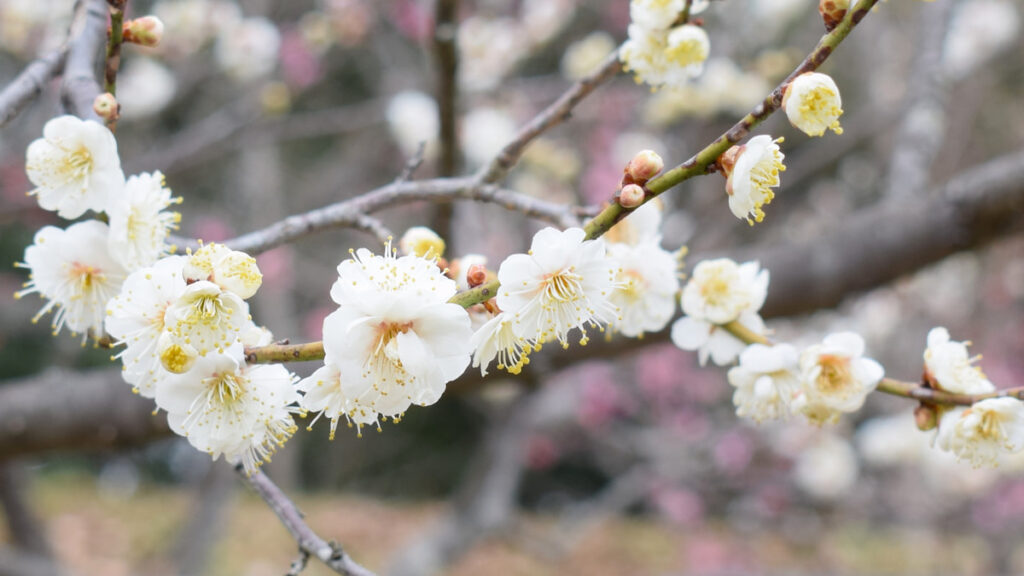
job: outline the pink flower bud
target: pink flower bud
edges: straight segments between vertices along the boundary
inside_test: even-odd
[[[161,20],[154,16],[147,16],[131,20],[123,24],[123,41],[133,43],[143,46],[150,47],[157,46],[161,40],[164,32],[164,25]]]
[[[630,184],[623,187],[619,195],[619,204],[623,207],[629,209],[637,208],[643,204],[646,194],[644,190],[641,186],[634,184]]]
[[[914,413],[915,424],[922,431],[928,431],[936,428],[938,421],[937,413],[933,407],[921,404],[915,408]]]
[[[627,174],[637,183],[644,183],[651,179],[663,169],[664,165],[663,159],[655,152],[651,150],[643,150],[635,155],[628,165],[626,169]]]
[[[119,105],[115,97],[109,93],[102,93],[95,98],[93,105],[94,112],[108,123],[112,122],[117,120],[119,113]]]

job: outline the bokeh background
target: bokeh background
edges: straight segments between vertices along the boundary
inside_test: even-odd
[[[436,407],[412,409],[400,424],[327,439],[326,423],[299,432],[267,470],[294,497],[320,535],[340,541],[357,560],[385,574],[1017,574],[1024,570],[1024,457],[995,471],[973,469],[930,447],[931,434],[918,432],[905,399],[873,395],[864,410],[822,430],[799,422],[754,426],[735,417],[724,369],[703,367],[660,334],[539,355],[520,377],[461,378]],[[180,236],[216,242],[388,184],[426,141],[425,160],[413,178],[468,174],[488,161],[527,121],[616,48],[628,24],[627,0],[436,0],[456,8],[456,23],[435,29],[435,1],[393,0],[252,1],[202,0],[130,1],[128,15],[157,14],[167,27],[159,49],[126,46],[117,90],[123,111],[117,134],[125,173],[162,170],[175,194],[184,198]],[[1024,66],[1020,3],[1013,0],[891,0],[869,15],[824,67],[843,90],[845,134],[809,140],[776,115],[756,131],[783,137],[788,169],[765,222],[751,229],[727,210],[720,176],[698,178],[665,195],[664,247],[689,246],[688,267],[707,254],[749,255],[786,245],[807,251],[880,206],[898,205],[915,215],[952,179],[1024,145]],[[243,489],[229,469],[170,436],[123,442],[113,427],[108,446],[80,451],[73,443],[25,453],[0,434],[0,496],[7,521],[0,529],[0,574],[9,574],[283,574],[295,556],[295,544],[263,503]],[[611,198],[625,162],[639,149],[654,149],[671,165],[683,161],[746,113],[803,58],[823,31],[814,2],[807,0],[715,0],[703,17],[713,49],[704,74],[687,88],[652,92],[622,72],[577,108],[572,119],[535,142],[506,182],[511,190],[554,201],[593,207]],[[988,377],[1002,388],[1024,383],[1024,214],[1011,214],[1008,225],[927,266],[911,266],[885,285],[851,285],[837,305],[769,320],[778,338],[804,344],[839,328],[857,330],[890,375],[912,381],[919,376],[926,332],[945,325],[956,339],[970,339]],[[61,389],[89,384],[132,396],[105,351],[31,322],[38,303],[7,299],[0,310],[0,405],[35,393],[37,404],[61,406]],[[381,248],[373,235],[333,229],[259,256],[265,282],[253,305],[255,320],[292,342],[318,340],[337,265],[352,247]],[[60,109],[55,82],[14,122],[0,130],[0,261],[17,262],[39,227],[60,223],[25,194],[24,149]],[[522,251],[542,224],[494,206],[457,203],[451,211],[417,203],[379,214],[392,230],[430,224],[447,233],[449,258],[482,252],[494,268],[511,252]],[[0,85],[67,38],[73,2],[62,0],[0,0]],[[438,37],[457,41],[456,158],[446,157],[440,144]],[[0,428],[44,432],[68,415],[52,409],[29,421],[0,418]],[[0,294],[17,292],[26,274],[0,269]],[[856,253],[835,269],[865,265]],[[293,366],[304,377],[316,367],[312,363]],[[305,574],[328,573],[312,561]]]

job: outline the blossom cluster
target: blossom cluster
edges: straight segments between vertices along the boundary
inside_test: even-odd
[[[701,73],[710,51],[710,42],[707,34],[702,27],[691,23],[678,23],[686,4],[686,0],[631,0],[630,5],[631,22],[628,29],[629,38],[619,52],[625,69],[633,73],[638,83],[642,82],[655,87],[664,85],[682,86]],[[690,14],[696,14],[707,7],[708,1],[691,2]]]
[[[53,327],[55,335],[65,326],[74,333],[124,347],[114,356],[123,362],[122,376],[140,395],[151,398],[166,411],[170,427],[199,449],[241,463],[251,472],[272,454],[295,430],[292,414],[298,412],[296,378],[281,365],[246,366],[243,347],[269,343],[269,333],[253,324],[245,300],[256,293],[263,279],[253,257],[217,244],[208,244],[187,256],[174,256],[166,241],[181,217],[168,209],[181,200],[173,197],[159,171],[124,177],[114,135],[103,125],[63,115],[46,123],[43,136],[28,147],[26,168],[40,206],[66,219],[78,218],[88,211],[105,214],[105,221],[90,218],[63,229],[48,225],[37,233],[20,266],[29,269],[29,281],[17,297],[35,293],[47,301],[38,316],[54,311]]]

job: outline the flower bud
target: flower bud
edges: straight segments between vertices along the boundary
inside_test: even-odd
[[[630,184],[623,187],[619,194],[618,202],[624,208],[631,209],[639,207],[643,204],[646,194],[644,190],[641,186],[634,184]]]
[[[820,137],[829,129],[839,135],[843,132],[838,119],[843,114],[841,98],[838,87],[832,78],[826,74],[815,72],[807,72],[799,76],[787,85],[783,98],[782,105],[791,124],[808,135]]]
[[[158,45],[162,38],[164,31],[164,25],[160,19],[154,16],[147,16],[131,20],[123,24],[123,41],[132,43],[147,47],[154,47]]]
[[[819,11],[824,21],[825,27],[827,31],[832,31],[845,16],[849,8],[849,0],[819,0]]]
[[[119,115],[119,105],[114,95],[107,93],[102,93],[95,98],[93,105],[93,111],[108,124],[117,120]]]
[[[663,159],[655,152],[651,150],[643,150],[635,155],[627,166],[626,171],[635,183],[642,183],[646,182],[657,174],[663,169],[664,165]]]
[[[922,431],[928,431],[936,428],[938,419],[935,408],[924,404],[921,404],[915,408],[914,413],[915,424]]]
[[[472,288],[479,286],[485,283],[487,279],[487,270],[485,266],[480,264],[474,264],[469,267],[466,278],[468,286]]]
[[[187,343],[178,341],[168,332],[163,332],[157,341],[157,349],[159,358],[162,366],[171,373],[180,374],[187,372],[194,364],[198,356],[198,352],[194,347]]]
[[[408,255],[413,255],[421,257],[430,257],[439,258],[443,255],[446,245],[443,239],[435,232],[428,227],[419,226],[408,229],[399,241],[399,249],[401,253]]]

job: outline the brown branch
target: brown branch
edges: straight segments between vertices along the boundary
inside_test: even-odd
[[[18,115],[42,90],[44,85],[63,70],[67,53],[67,47],[62,47],[30,63],[23,71],[0,92],[0,128],[6,125]]]
[[[258,470],[251,475],[247,474],[243,466],[237,465],[235,469],[241,479],[248,485],[266,502],[299,545],[300,550],[318,559],[336,573],[348,576],[374,576],[374,573],[356,563],[337,543],[325,541],[314,532],[305,521],[303,515],[289,498],[264,474]]]
[[[457,41],[459,0],[435,0],[433,47],[437,70],[436,98],[438,105],[440,152],[438,167],[438,174],[443,177],[455,177],[461,163],[459,140],[456,123],[459,100],[458,87],[458,62]],[[435,204],[431,225],[432,229],[444,238],[451,238],[454,207],[450,201]]]
[[[97,63],[106,40],[107,26],[107,5],[105,0],[82,0],[83,9],[75,18],[84,18],[84,24],[80,33],[70,44],[65,66],[62,90],[62,100],[66,108],[73,114],[81,118],[103,122],[93,109],[93,103],[101,91],[97,78]]]
[[[589,75],[581,79],[553,103],[520,129],[515,138],[503,148],[490,164],[482,168],[475,176],[480,183],[493,183],[501,180],[520,158],[528,144],[545,132],[569,119],[574,108],[597,88],[616,74],[620,69],[618,49],[608,56],[599,68]]]
[[[479,185],[471,178],[453,178],[405,182],[395,182],[356,197],[302,214],[292,216],[265,228],[224,242],[235,249],[256,254],[322,230],[346,227],[360,227],[359,222],[368,214],[391,207],[417,201],[470,200],[495,204],[530,217],[568,227],[577,221],[575,213],[571,207],[530,197],[490,185]]]
[[[52,369],[36,375],[3,384],[0,388],[0,462],[22,455],[62,450],[101,450],[142,445],[170,434],[164,415],[155,415],[153,401],[132,394],[116,368],[78,372],[60,369]]]

